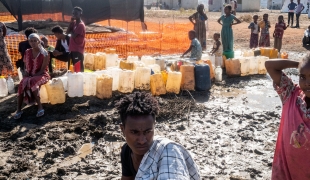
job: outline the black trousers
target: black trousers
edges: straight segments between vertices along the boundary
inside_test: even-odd
[[[290,23],[290,19],[291,21],[291,26],[293,26],[294,20],[294,12],[289,12],[288,15],[288,26]]]
[[[83,54],[79,52],[71,52],[70,55],[71,53],[71,57],[73,65],[75,69],[75,71],[80,72],[84,72],[84,63],[83,65],[84,58],[84,54]],[[78,65],[79,62],[79,67]]]
[[[52,62],[52,58],[54,58],[63,62],[67,62],[71,61],[70,60],[70,58],[71,58],[69,53],[66,53],[62,55],[58,56],[54,56],[52,52],[49,52],[50,56],[49,67],[49,72],[52,73],[53,71]],[[68,63],[68,69],[69,71],[70,64]]]
[[[301,13],[297,14],[296,15],[296,27],[300,27],[299,24],[299,18],[301,14]]]

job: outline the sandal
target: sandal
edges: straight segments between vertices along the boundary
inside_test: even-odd
[[[23,111],[19,111],[21,112],[14,113],[16,114],[13,116],[15,120],[16,120],[20,119],[22,114],[23,114]]]
[[[36,115],[36,117],[42,117],[44,114],[44,109],[42,109],[38,111]]]

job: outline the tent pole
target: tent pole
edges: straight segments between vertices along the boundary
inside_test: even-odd
[[[21,0],[19,0],[18,3],[18,30],[21,31],[23,30],[23,21],[21,9]]]

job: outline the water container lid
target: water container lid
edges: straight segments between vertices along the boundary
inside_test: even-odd
[[[115,54],[116,53],[116,49],[112,48],[110,48],[110,52],[111,54]]]

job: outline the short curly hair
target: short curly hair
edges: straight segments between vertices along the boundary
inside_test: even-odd
[[[33,33],[38,33],[38,32],[35,28],[31,27],[27,27],[29,28],[26,28],[24,32],[28,40],[29,35]]]
[[[142,115],[152,115],[155,121],[157,115],[159,111],[159,106],[157,101],[150,93],[142,92],[134,92],[134,93],[124,96],[126,97],[121,98],[119,102],[117,102],[115,106],[118,111],[119,114],[123,125],[125,125],[127,117],[129,116]]]

